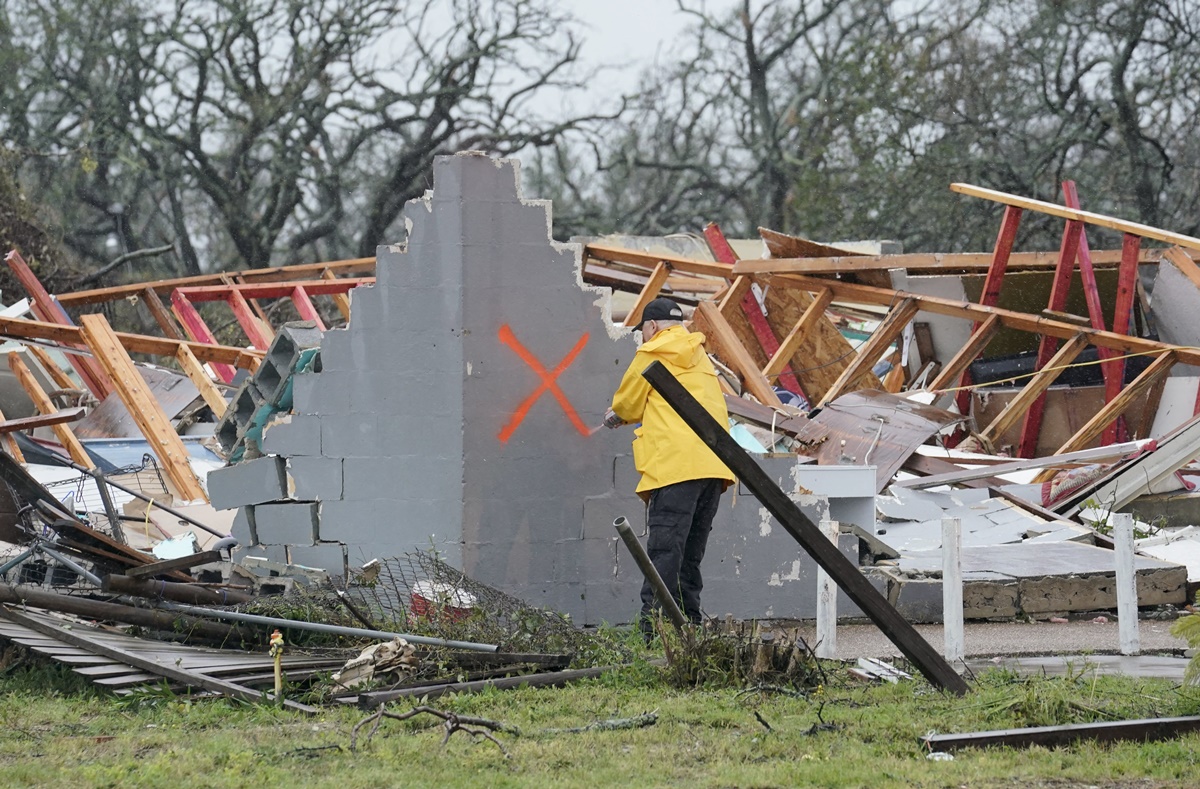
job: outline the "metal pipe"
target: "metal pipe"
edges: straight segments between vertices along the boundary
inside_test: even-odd
[[[388,640],[400,637],[411,643],[480,652],[497,652],[499,646],[479,643],[448,640],[411,634],[330,625],[227,611],[216,610],[176,603],[162,602],[160,606],[169,610],[227,620],[332,634],[341,636]]]
[[[24,551],[11,559],[0,566],[0,578],[9,571],[29,558],[36,552],[37,548],[36,546]]]
[[[621,538],[632,555],[643,575],[650,584],[661,607],[676,628],[682,630],[688,623],[675,600],[625,518],[623,516],[616,519],[613,524]]]
[[[234,605],[249,602],[254,598],[250,595],[236,590],[212,590],[192,584],[134,578],[125,575],[109,574],[104,579],[103,590],[140,597],[152,600],[167,599],[191,604],[210,605]]]
[[[91,584],[99,588],[103,586],[102,580],[96,575],[85,569],[80,565],[46,546],[44,543],[37,547],[41,552],[49,556],[87,580]]]

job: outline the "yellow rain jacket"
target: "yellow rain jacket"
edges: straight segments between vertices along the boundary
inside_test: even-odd
[[[716,478],[732,483],[734,476],[712,451],[685,423],[658,392],[640,374],[654,361],[661,361],[692,396],[723,426],[728,430],[728,414],[714,368],[703,347],[705,335],[691,332],[682,326],[672,326],[641,345],[614,395],[611,408],[624,421],[631,424],[642,422],[635,430],[633,449],[635,468],[643,475],[635,492],[648,501],[650,491],[672,484],[695,479]]]

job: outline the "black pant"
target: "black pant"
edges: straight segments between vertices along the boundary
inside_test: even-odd
[[[648,522],[648,554],[656,570],[681,607],[686,618],[695,624],[701,621],[700,593],[703,587],[700,566],[724,485],[720,479],[700,479],[677,483],[654,490],[649,497]],[[643,621],[652,608],[657,608],[652,586],[646,581],[641,591]]]

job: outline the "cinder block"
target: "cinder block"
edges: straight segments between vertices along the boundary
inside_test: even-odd
[[[253,512],[254,504],[239,508],[231,527],[231,536],[237,539],[242,548],[247,548],[259,543],[255,532]]]
[[[317,540],[318,508],[317,503],[297,502],[264,504],[256,506],[254,511],[255,531],[261,545],[273,545],[307,546],[315,544]]]
[[[335,543],[323,543],[311,546],[288,546],[288,553],[290,560],[290,564],[322,569],[332,575],[342,577],[346,577],[346,550],[343,545]]]
[[[315,457],[294,457],[287,460],[287,485],[290,497],[303,501],[330,501],[342,499],[343,487],[343,460],[339,458]]]
[[[321,421],[321,440],[322,452],[326,457],[358,458],[377,458],[385,455],[384,447],[380,447],[379,418],[375,413],[367,412],[349,414],[332,414],[323,417]]]
[[[944,610],[943,603],[943,588],[941,579],[926,579],[906,579],[901,582],[895,608],[903,617],[911,622],[930,623],[942,622]]]
[[[207,477],[207,487],[211,505],[216,509],[231,509],[248,505],[277,501],[286,498],[286,485],[284,461],[278,457],[264,456],[211,471]]]
[[[319,456],[321,452],[321,432],[320,417],[313,415],[304,415],[289,414],[278,416],[265,427],[261,443],[263,452],[287,457],[302,456]]]

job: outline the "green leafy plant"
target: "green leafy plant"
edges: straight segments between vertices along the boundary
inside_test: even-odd
[[[1189,608],[1192,611],[1176,620],[1171,629],[1172,634],[1185,639],[1194,650],[1200,650],[1200,617],[1200,613]],[[1190,660],[1185,672],[1184,685],[1200,684],[1200,651],[1197,652]],[[1197,600],[1200,602],[1200,595]]]

